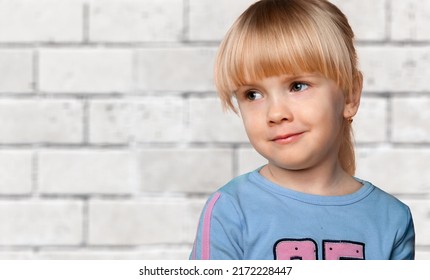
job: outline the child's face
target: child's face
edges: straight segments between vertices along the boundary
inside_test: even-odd
[[[305,74],[298,76],[291,76],[287,75],[270,77],[244,85],[235,92],[240,111],[249,139],[254,148],[268,160],[270,165],[289,170],[302,170],[325,164],[334,164],[337,160],[341,137],[341,133],[344,117],[348,117],[350,112],[350,105],[346,104],[344,96],[342,92],[333,81],[316,74]]]

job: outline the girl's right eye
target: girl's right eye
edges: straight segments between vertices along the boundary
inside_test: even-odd
[[[264,96],[259,92],[254,90],[250,90],[245,93],[246,98],[251,101],[257,100],[262,98]]]

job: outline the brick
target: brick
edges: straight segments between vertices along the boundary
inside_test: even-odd
[[[430,260],[430,251],[426,250],[422,250],[419,248],[418,248],[415,253],[415,260]]]
[[[37,253],[37,255],[29,256],[23,255],[23,258],[35,258],[45,260],[119,260],[183,260],[188,259],[192,247],[190,244],[189,248],[180,249],[162,248],[156,249],[150,248],[152,249],[143,248],[134,250],[110,249],[84,249],[80,248],[76,250],[71,249],[69,250],[52,250],[46,249]],[[12,254],[12,257],[19,258],[20,255],[16,254]],[[5,254],[5,259],[8,259],[9,254]],[[0,253],[0,259],[2,259],[2,255]]]
[[[93,101],[90,105],[90,143],[125,143],[134,141],[141,142],[179,142],[184,135],[185,128],[184,123],[184,103],[181,98],[171,97],[152,97],[140,99],[114,100]]]
[[[398,148],[394,149],[386,148],[359,148],[356,153],[357,163],[357,177],[367,180],[388,192],[398,194],[421,194],[430,192],[430,174],[422,171],[427,169],[430,158],[430,149],[424,148],[419,149],[415,148]]]
[[[214,91],[213,80],[213,64],[215,56],[215,49],[203,47],[195,48],[185,47],[179,48],[170,48],[142,49],[137,52],[137,86],[139,90],[152,91]]]
[[[25,151],[21,151],[8,150],[4,151],[0,151],[0,194],[29,194],[32,190],[32,177],[33,171],[32,162],[33,156],[31,152]]]
[[[249,143],[241,118],[232,112],[223,112],[220,100],[217,98],[191,98],[190,103],[189,124],[190,134],[189,132],[190,141],[197,142],[218,142]]]
[[[31,260],[35,258],[35,256],[33,252],[29,250],[28,250],[7,251],[5,250],[0,252],[0,260]]]
[[[414,221],[415,230],[416,236],[416,246],[430,246],[430,237],[429,232],[430,226],[430,222],[429,218],[430,214],[430,200],[414,200],[408,199],[403,201],[410,207]]]
[[[189,257],[192,249],[192,245],[191,245],[187,247],[189,248],[179,249],[172,249],[152,250],[148,250],[139,254],[140,258],[138,259],[155,260],[187,260]],[[195,232],[197,228],[198,227],[196,227]]]
[[[380,98],[365,97],[361,99],[360,106],[358,113],[354,118],[353,127],[354,134],[356,142],[360,143],[379,142],[385,142],[387,139],[387,110],[388,106],[387,101],[388,100]]]
[[[428,109],[430,106],[430,97],[397,97],[393,98],[392,121],[392,137],[394,142],[418,143],[423,142],[427,143],[430,142],[430,128],[428,121],[430,118],[430,113]]]
[[[0,80],[0,92],[13,93],[27,93],[33,91],[33,55],[31,51],[25,50],[0,50],[0,74],[2,78]]]
[[[194,41],[218,41],[222,39],[232,24],[243,11],[253,3],[257,1],[253,0],[234,0],[236,1],[222,0],[215,1],[207,0],[189,0],[189,15],[190,19],[189,34],[189,40]]]
[[[94,200],[90,202],[89,209],[89,245],[134,245],[157,244],[181,244],[186,243],[191,244],[194,238],[201,209],[202,209],[204,201],[195,199],[191,200],[170,198],[151,198],[151,199],[128,201],[110,201]]]
[[[0,245],[11,246],[19,246],[23,245],[32,246],[55,245],[78,245],[82,240],[82,225],[83,221],[82,210],[82,203],[75,201],[0,201]]]
[[[238,150],[238,174],[236,174],[236,176],[250,172],[268,163],[267,159],[266,159],[255,151],[255,149],[251,148],[242,148]]]
[[[231,150],[227,149],[149,149],[140,152],[139,157],[140,158],[141,190],[145,192],[163,192],[210,193],[226,183],[232,176],[232,161],[233,154]]]
[[[425,40],[430,40],[430,2],[425,0],[395,0],[391,2],[392,15],[391,13],[391,32],[393,40],[412,40],[416,41]]]
[[[136,162],[131,154],[126,151],[115,151],[67,150],[40,151],[39,158],[38,174],[39,180],[38,185],[40,193],[49,194],[73,194],[77,195],[84,194],[130,194],[136,189],[135,180],[137,171]]]
[[[40,51],[40,68],[39,72],[40,82],[40,90],[45,92],[62,93],[126,93],[131,91],[133,87],[132,71],[133,67],[133,59],[132,50],[110,49],[45,49]]]
[[[386,32],[387,26],[387,17],[386,0],[368,0],[354,1],[334,0],[329,1],[334,4],[346,15],[355,35],[358,40],[384,40],[387,36]]]
[[[430,86],[430,81],[427,77],[430,75],[430,71],[428,66],[430,62],[430,48],[425,46],[406,47],[396,46],[391,47],[385,46],[360,47],[358,49],[361,67],[364,73],[364,91],[385,92],[389,91],[394,92],[416,92],[427,91]]]
[[[83,36],[83,7],[82,0],[41,0],[37,1],[27,0],[22,0],[8,1],[4,0],[0,2],[0,42],[74,42],[81,41]]]
[[[151,1],[129,0],[125,1],[121,0],[95,0],[90,3],[90,17],[91,21],[90,28],[90,41],[120,42],[136,42],[159,41],[171,42],[181,40],[183,29],[183,13],[182,0],[165,0]]]
[[[80,101],[66,100],[0,100],[0,143],[38,143],[42,142],[53,143],[80,143],[83,139],[83,107]]]

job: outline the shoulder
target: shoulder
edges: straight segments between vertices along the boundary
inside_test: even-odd
[[[403,210],[408,209],[408,206],[393,195],[385,191],[369,182],[366,182],[369,184],[373,186],[374,190],[373,192],[375,196],[375,198],[378,202],[382,203],[388,207],[402,211]]]
[[[213,193],[212,193],[207,202],[205,207],[211,209],[213,214],[221,212],[231,215],[231,211],[237,212],[241,212],[241,208],[244,207],[250,203],[252,203],[259,197],[258,192],[261,192],[251,178],[256,171],[253,171],[248,173],[238,176],[234,178],[221,187]]]
[[[377,221],[383,229],[386,240],[391,240],[389,235],[393,236],[392,242],[393,248],[391,254],[390,259],[414,259],[415,249],[415,232],[413,218],[409,207],[397,198],[375,186],[374,189],[374,194],[376,205],[378,205],[378,209],[373,209],[373,215],[377,217]],[[378,212],[382,212],[379,215]]]
[[[259,171],[253,171],[248,173],[240,175],[234,178],[216,191],[216,193],[220,194],[223,196],[225,196],[237,199],[241,198],[244,194],[255,191],[255,187],[254,189],[255,184],[250,177],[254,176],[254,173]]]
[[[412,219],[410,210],[408,206],[393,195],[388,193],[385,191],[369,182],[363,181],[363,182],[372,186],[374,190],[371,192],[370,199],[372,202],[371,204],[375,205],[377,212],[382,212],[390,217],[391,220],[396,220],[400,223],[403,223]]]

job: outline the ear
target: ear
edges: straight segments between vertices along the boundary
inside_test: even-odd
[[[355,76],[353,88],[352,92],[348,93],[348,95],[345,99],[344,113],[343,114],[345,119],[347,119],[351,118],[356,115],[357,112],[360,104],[361,95],[362,91],[363,83],[363,76],[362,74],[359,70],[358,72]]]

